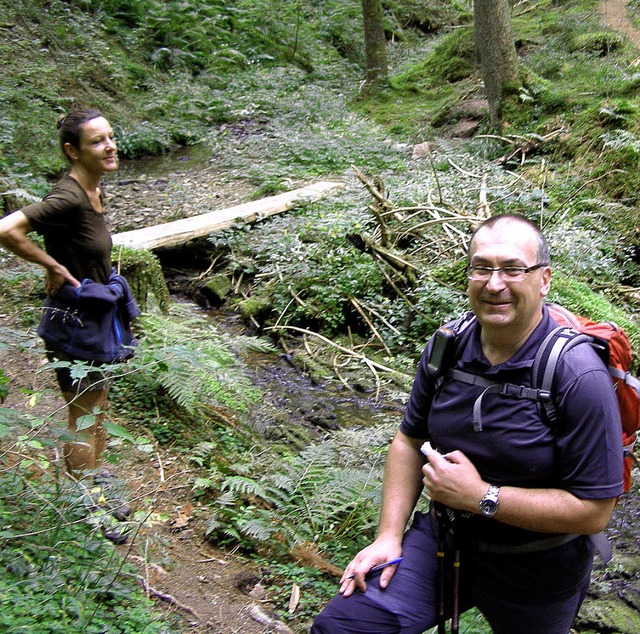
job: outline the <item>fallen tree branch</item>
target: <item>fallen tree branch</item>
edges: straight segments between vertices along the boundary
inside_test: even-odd
[[[408,379],[412,379],[412,376],[370,360],[365,356],[338,344],[318,333],[294,326],[282,325],[277,328],[273,327],[266,327],[264,331],[285,329],[294,331],[315,337],[347,354],[360,359],[368,365],[384,372],[386,372]]]
[[[399,297],[418,315],[421,317],[425,318],[428,316],[423,312],[419,310],[419,309],[397,285],[387,272],[382,265],[379,260],[376,259],[375,262],[378,268],[383,275]]]
[[[419,271],[419,267],[405,260],[391,251],[380,246],[370,239],[359,234],[350,233],[345,236],[356,248],[363,252],[371,252],[384,261],[396,270],[405,274],[412,281],[414,281],[414,272]]]
[[[464,175],[470,177],[478,179],[482,179],[482,175],[476,174],[473,173],[466,170],[465,170],[456,164],[452,159],[448,158],[447,160],[450,165],[459,172]]]
[[[449,223],[458,221],[459,222],[465,222],[471,224],[480,223],[487,218],[479,216],[465,216],[459,215],[454,217],[442,218],[435,218],[431,220],[424,221],[411,227],[403,232],[399,237],[403,237],[413,232],[424,229],[424,228],[436,225],[444,225],[445,229]],[[485,198],[486,196],[486,190],[485,192]]]
[[[375,336],[380,342],[389,356],[391,356],[391,351],[374,325],[364,311],[364,310],[355,297],[349,297],[352,304],[365,321]]]
[[[546,143],[550,142],[566,132],[565,128],[560,128],[536,139],[530,139],[513,151],[498,158],[495,162],[499,165],[504,165],[516,157],[520,156],[520,163],[523,164],[527,156],[535,152]]]
[[[167,602],[176,607],[191,614],[199,620],[203,620],[194,609],[187,605],[182,603],[177,599],[171,595],[160,591],[147,584],[146,580],[140,575],[134,575],[141,583],[145,591],[149,595]]]
[[[352,168],[355,172],[359,180],[364,184],[366,188],[383,209],[388,210],[393,208],[392,204],[384,195],[376,185],[362,172],[355,166],[353,164]]]
[[[336,353],[333,358],[333,368],[334,372],[344,387],[353,392],[354,390],[349,384],[347,380],[343,377],[338,364],[338,353]]]
[[[483,174],[481,186],[480,190],[478,210],[485,218],[490,218],[490,206],[488,202],[487,189],[487,173]]]
[[[275,632],[283,634],[293,634],[292,630],[280,621],[269,616],[257,605],[253,605],[249,611],[250,616],[259,623],[273,629]]]
[[[371,313],[377,317],[391,330],[398,335],[403,334],[395,327],[382,315],[369,305],[365,304],[361,299],[360,304],[365,308]]]

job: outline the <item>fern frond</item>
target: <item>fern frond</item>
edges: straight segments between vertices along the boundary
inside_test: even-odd
[[[216,483],[212,478],[200,477],[195,479],[191,488],[195,491],[204,491],[215,487]]]
[[[236,496],[234,492],[227,491],[222,493],[216,500],[216,504],[223,507],[229,507],[235,504],[237,500]]]
[[[240,530],[242,534],[260,541],[267,541],[277,530],[277,528],[271,525],[263,519],[256,518],[247,522],[241,526]]]
[[[267,501],[269,497],[267,492],[261,483],[248,477],[240,476],[230,476],[225,481],[223,485],[223,490],[236,495],[251,496],[262,500]]]
[[[238,411],[245,410],[250,402],[257,400],[261,393],[240,368],[234,350],[260,347],[265,351],[269,347],[265,345],[259,346],[253,338],[235,337],[222,336],[207,320],[193,311],[189,312],[182,306],[171,307],[169,315],[146,314],[139,319],[140,341],[137,354],[130,362],[129,367],[139,371],[131,380],[145,382],[153,381],[163,388],[175,402],[192,412],[202,405],[223,405]]]
[[[272,540],[274,546],[281,545],[290,548],[296,543],[303,541],[328,544],[338,536],[344,539],[360,538],[366,531],[373,533],[377,521],[383,466],[376,454],[373,460],[360,464],[341,465],[342,442],[328,441],[307,446],[301,454],[280,459],[275,466],[272,458],[259,456],[250,464],[235,465],[236,473],[228,476],[222,487],[225,492],[217,501],[217,515],[222,514],[245,538],[264,540],[275,532],[281,537],[276,541]],[[381,439],[389,436],[381,432]]]

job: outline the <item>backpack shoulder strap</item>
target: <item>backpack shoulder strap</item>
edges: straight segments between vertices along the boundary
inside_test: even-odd
[[[533,400],[537,402],[546,403],[550,398],[550,394],[545,393],[540,389],[511,383],[494,381],[472,373],[461,370],[453,369],[448,372],[446,376],[454,380],[478,387],[484,388],[482,392],[474,402],[472,419],[473,423],[473,431],[478,432],[483,431],[482,418],[482,407],[484,397],[489,394],[499,394],[514,398]]]
[[[550,398],[550,393],[535,386],[529,387],[506,382],[494,381],[478,375],[455,368],[455,363],[461,356],[465,346],[470,338],[472,330],[471,326],[476,322],[476,317],[470,312],[450,326],[457,335],[456,350],[452,366],[440,377],[437,387],[439,387],[446,378],[484,389],[474,403],[472,420],[474,431],[478,432],[482,431],[482,409],[484,397],[489,394],[500,394],[514,398],[526,399],[546,403]]]
[[[472,327],[477,321],[475,314],[471,311],[469,311],[461,316],[451,325],[451,329],[459,336],[458,346],[458,350],[461,351],[471,335]]]
[[[593,338],[568,327],[558,326],[547,335],[537,350],[532,369],[532,386],[528,387],[516,384],[493,381],[474,374],[453,368],[446,373],[446,377],[458,381],[471,385],[484,388],[482,392],[475,402],[473,409],[473,427],[476,432],[482,431],[482,406],[484,397],[488,394],[500,394],[515,398],[522,398],[536,401],[539,405],[541,414],[551,427],[557,426],[559,418],[555,402],[552,396],[552,387],[557,365],[563,353],[574,346],[584,342],[592,344]]]
[[[553,381],[559,360],[566,351],[581,343],[593,344],[594,339],[590,336],[568,327],[558,326],[547,335],[539,347],[535,357],[532,372],[533,387],[539,389],[542,394],[548,395],[548,398],[540,399],[541,408],[543,414],[551,426],[555,426],[560,421],[554,398],[551,398]]]
[[[476,321],[475,315],[469,311],[454,321],[448,323],[437,329],[432,338],[431,347],[427,367],[427,373],[435,382],[436,389],[441,385],[448,372],[453,368],[460,357],[465,346],[470,337],[472,330],[472,326]]]

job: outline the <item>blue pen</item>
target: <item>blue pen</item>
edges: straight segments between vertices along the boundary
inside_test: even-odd
[[[380,570],[386,567],[398,564],[403,560],[403,557],[399,557],[394,559],[375,566],[368,571],[367,575]],[[355,578],[355,574],[352,574],[347,577],[347,579],[351,579]]]

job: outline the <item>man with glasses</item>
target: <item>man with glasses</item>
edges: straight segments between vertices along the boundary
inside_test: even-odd
[[[420,634],[435,625],[444,633],[444,619],[452,617],[456,630],[458,614],[476,605],[497,634],[568,634],[588,587],[594,552],[589,535],[603,531],[622,488],[622,451],[618,405],[607,369],[590,345],[576,345],[562,357],[554,378],[554,396],[561,419],[555,428],[542,418],[537,401],[486,390],[487,381],[531,387],[531,369],[536,352],[546,335],[556,327],[544,304],[552,280],[547,242],[538,227],[523,217],[511,214],[490,218],[473,234],[468,255],[468,296],[475,319],[453,357],[456,371],[480,377],[477,385],[455,379],[455,372],[443,378],[429,371],[435,339],[431,339],[421,359],[403,421],[390,446],[385,472],[381,515],[377,538],[348,564],[340,582],[340,591],[315,620],[311,634],[382,633]],[[424,487],[431,500],[429,513],[415,512],[411,528],[404,530]],[[482,410],[482,426],[473,424],[477,408]]]

